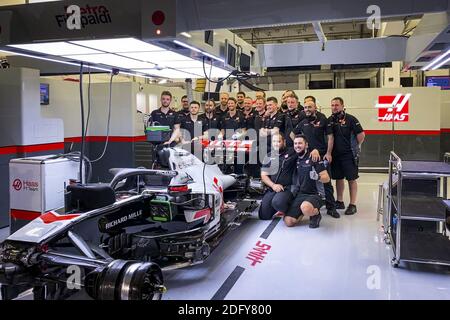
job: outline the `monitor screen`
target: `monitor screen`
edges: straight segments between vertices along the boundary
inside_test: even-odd
[[[450,88],[450,76],[427,76],[426,79],[426,86],[429,87],[441,87],[442,90],[449,90]]]
[[[250,56],[242,53],[240,56],[240,71],[246,72],[250,72],[250,68],[251,62]]]
[[[331,80],[322,80],[318,81],[310,81],[309,84],[309,89],[332,89],[333,87],[333,81]]]
[[[40,104],[43,105],[49,105],[49,84],[41,83],[40,86]]]
[[[236,48],[233,46],[229,44],[228,43],[227,52],[227,64],[234,68],[236,67]]]

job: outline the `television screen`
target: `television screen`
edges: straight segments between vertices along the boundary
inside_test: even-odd
[[[414,85],[413,77],[401,77],[400,79],[400,83],[402,87],[413,87]]]
[[[450,76],[429,76],[427,77],[426,78],[426,86],[429,87],[435,87],[433,86],[441,87],[442,90],[449,90],[450,88]]]
[[[250,72],[250,68],[251,62],[250,56],[242,53],[240,56],[240,71],[246,72]]]
[[[43,105],[49,105],[49,84],[40,83],[40,104]]]
[[[333,81],[331,80],[322,80],[318,81],[310,81],[309,84],[309,89],[332,89],[333,87]]]
[[[345,82],[345,87],[348,88],[370,88],[370,79],[346,79]]]
[[[227,64],[234,68],[236,67],[236,48],[233,46],[229,44],[228,43],[227,52]]]
[[[220,93],[218,92],[204,92],[202,97],[203,101],[208,101],[206,100],[213,99],[215,101],[220,101]]]

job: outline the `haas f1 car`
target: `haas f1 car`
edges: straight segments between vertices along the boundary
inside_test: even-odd
[[[205,260],[227,232],[240,224],[258,205],[256,201],[244,198],[249,187],[249,179],[244,175],[224,175],[216,165],[207,165],[186,150],[175,148],[167,148],[159,151],[158,158],[163,170],[133,169],[111,169],[114,176],[110,184],[68,185],[67,190],[66,208],[45,213],[11,235],[0,246],[0,279],[2,299],[15,299],[20,292],[32,290],[35,299],[66,299],[83,289],[92,299],[107,300],[147,300],[160,299],[165,291],[162,271],[201,263]]]

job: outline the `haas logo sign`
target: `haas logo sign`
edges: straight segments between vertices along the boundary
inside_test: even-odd
[[[12,186],[16,191],[20,191],[22,188],[22,181],[19,179],[15,179],[13,182]]]
[[[412,94],[407,94],[403,95],[398,93],[396,96],[379,96],[376,106],[378,110],[378,122],[391,122],[393,121],[398,122],[409,122],[409,100]]]

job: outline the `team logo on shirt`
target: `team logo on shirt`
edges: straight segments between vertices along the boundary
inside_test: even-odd
[[[378,109],[378,122],[409,122],[409,100],[411,96],[409,93],[404,95],[398,94],[395,96],[379,96],[378,101],[375,107]]]

